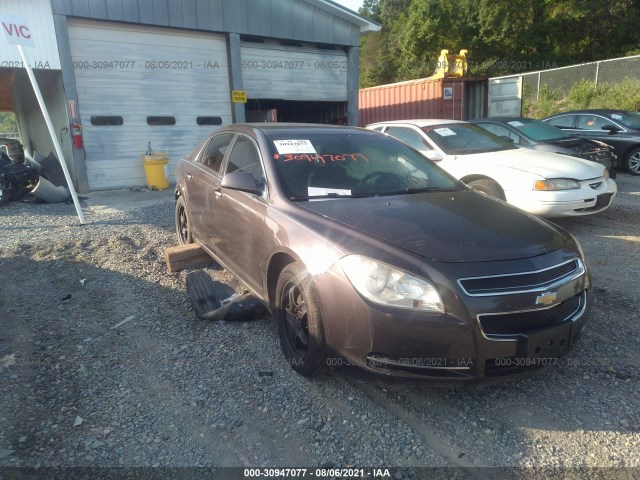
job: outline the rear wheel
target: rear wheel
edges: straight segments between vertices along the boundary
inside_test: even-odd
[[[281,273],[276,286],[275,307],[275,316],[278,328],[282,350],[291,367],[300,374],[307,377],[315,376],[325,370],[326,362],[326,352],[323,328],[317,293],[310,277],[300,264],[293,263],[286,266]]]
[[[193,241],[186,207],[186,203],[183,196],[179,196],[176,201],[175,212],[175,221],[177,238],[180,245],[193,243]]]
[[[504,196],[501,188],[498,183],[493,180],[489,179],[479,179],[467,183],[468,186],[474,189],[496,198],[504,200]]]
[[[626,165],[627,169],[631,174],[636,176],[640,175],[640,148],[633,150],[627,155],[626,161]]]

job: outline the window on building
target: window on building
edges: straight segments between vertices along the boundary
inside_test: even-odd
[[[122,116],[92,116],[90,119],[91,125],[96,126],[119,126],[123,125],[123,120]]]
[[[171,116],[147,116],[147,124],[150,126],[158,126],[175,125],[176,121],[175,117]]]
[[[222,121],[221,117],[209,116],[197,116],[196,121],[197,125],[204,126],[215,126],[222,125]]]

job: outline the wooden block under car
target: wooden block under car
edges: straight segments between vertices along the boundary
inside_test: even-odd
[[[180,271],[193,266],[213,263],[214,261],[198,244],[194,243],[166,248],[164,252],[167,265],[169,272],[175,272]]]

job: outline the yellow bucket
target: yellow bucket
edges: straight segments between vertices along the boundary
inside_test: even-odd
[[[167,152],[155,152],[150,155],[142,155],[141,158],[143,162],[148,187],[160,190],[166,189],[169,185],[168,178],[168,168],[169,158]]]

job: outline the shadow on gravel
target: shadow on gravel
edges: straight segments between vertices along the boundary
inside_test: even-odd
[[[586,432],[627,434],[640,426],[637,365],[638,337],[637,322],[616,332],[608,321],[633,322],[626,305],[614,294],[615,305],[603,303],[603,296],[597,292],[591,327],[578,350],[568,357],[576,361],[551,367],[527,378],[474,388],[392,379],[343,370],[310,381],[295,374],[281,355],[276,325],[267,318],[243,322],[203,322],[195,319],[184,290],[184,274],[169,274],[159,253],[124,236],[106,238],[96,244],[15,250],[14,256],[0,257],[0,315],[0,373],[4,379],[0,395],[0,466],[236,466],[348,464],[375,460],[385,465],[515,465],[524,457],[536,457],[539,439],[554,442],[554,432],[559,432],[557,459],[570,447],[598,453],[600,448],[580,438]],[[225,272],[213,269],[224,281]]]
[[[0,256],[0,341],[0,373],[3,385],[0,391],[0,466],[88,466],[151,465],[155,464],[200,465],[240,464],[232,449],[220,442],[214,428],[200,436],[207,411],[204,402],[197,402],[205,393],[224,388],[210,378],[201,384],[209,372],[204,368],[196,375],[190,360],[205,359],[209,366],[227,368],[222,356],[206,350],[214,342],[216,325],[195,321],[179,275],[167,274],[163,258],[122,239],[109,238],[93,249],[46,248],[26,246],[15,249],[17,256]],[[116,265],[106,264],[102,269],[90,264],[97,257],[105,258],[110,249],[126,269],[127,260],[141,256],[147,260],[144,271],[128,274],[112,270]],[[209,336],[208,340],[198,344],[201,335]],[[175,387],[187,378],[184,388]]]

